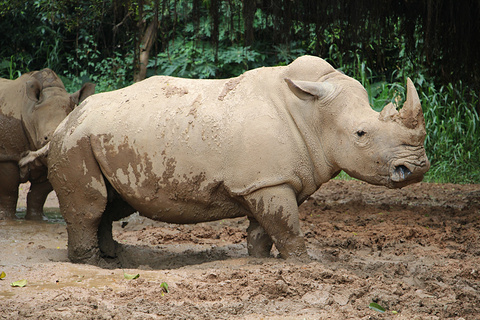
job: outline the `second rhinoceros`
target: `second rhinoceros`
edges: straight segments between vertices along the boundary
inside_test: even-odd
[[[323,184],[343,170],[353,177],[374,184],[397,188],[420,181],[430,165],[424,150],[425,125],[419,98],[411,80],[407,85],[407,100],[399,113],[391,103],[380,114],[370,107],[367,92],[359,82],[337,71],[319,57],[302,56],[287,66],[254,69],[236,78],[221,80],[197,80],[155,76],[123,89],[90,97],[59,126],[52,139],[48,156],[49,178],[58,196],[62,214],[67,224],[69,258],[75,262],[97,263],[101,257],[115,257],[117,245],[112,238],[112,222],[137,211],[144,216],[169,223],[193,223],[244,216],[249,218],[247,245],[249,254],[256,257],[267,257],[274,243],[282,258],[308,258],[299,220],[298,206]]]
[[[26,219],[42,219],[45,200],[48,194],[53,190],[47,179],[47,167],[41,163],[20,170],[18,163],[24,153],[41,148],[49,141],[58,124],[71,112],[76,105],[90,95],[94,93],[95,85],[91,83],[84,84],[81,89],[71,95],[67,92],[60,78],[50,68],[25,74],[15,80],[0,79],[0,219],[14,219],[17,204],[19,184],[27,181],[31,182],[27,200]]]

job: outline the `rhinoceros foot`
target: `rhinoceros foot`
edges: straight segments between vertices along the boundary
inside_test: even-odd
[[[16,210],[16,197],[14,202],[12,200],[13,197],[1,197],[1,194],[0,197],[0,220],[11,220],[16,218],[15,214]]]
[[[247,230],[247,246],[249,255],[256,258],[263,258],[270,257],[270,254],[273,243],[270,236],[266,232],[262,226],[253,218],[249,218],[250,224]]]
[[[28,220],[34,220],[38,221],[45,220],[49,220],[43,215],[43,211],[42,209],[38,210],[32,209],[31,207],[27,207],[27,212],[25,216],[25,219]],[[43,208],[43,207],[44,206],[40,207]]]
[[[4,210],[0,209],[0,220],[12,220],[16,218],[15,213],[15,211],[9,210]]]
[[[78,263],[95,265],[99,265],[102,259],[101,257],[100,250],[96,248],[89,250],[82,250],[78,248],[76,250],[72,250],[69,245],[68,250],[68,258],[74,263]]]
[[[308,254],[306,248],[304,239],[300,237],[295,237],[282,242],[283,246],[279,246],[280,257],[289,261],[307,263],[312,261]]]

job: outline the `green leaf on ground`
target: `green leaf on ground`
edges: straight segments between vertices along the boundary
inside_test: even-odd
[[[162,282],[160,286],[161,288],[165,293],[169,293],[168,286],[169,285],[165,282]]]
[[[4,271],[3,270],[0,274],[0,279],[2,279],[6,277],[6,275]]]
[[[124,273],[124,278],[128,280],[131,280],[139,278],[140,275],[138,274],[130,274]]]
[[[27,282],[28,281],[24,279],[22,280],[16,281],[11,283],[10,285],[13,287],[22,287],[26,286]]]
[[[387,310],[378,304],[373,302],[371,304],[370,302],[369,308],[376,311],[383,313]]]

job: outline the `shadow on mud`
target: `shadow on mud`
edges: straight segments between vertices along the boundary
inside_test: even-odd
[[[143,245],[138,245],[122,244],[118,256],[118,261],[115,266],[111,265],[105,267],[109,268],[112,267],[117,267],[129,269],[143,269],[147,270],[170,269],[175,269],[191,265],[198,265],[206,263],[248,256],[245,242],[240,244],[232,244],[221,247],[215,246],[210,246],[206,247],[202,245],[195,244],[189,245],[185,245],[185,248],[172,248],[172,246],[162,246],[162,248],[154,248]]]

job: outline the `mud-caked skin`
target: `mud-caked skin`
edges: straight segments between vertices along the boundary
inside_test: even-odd
[[[298,206],[324,183],[343,170],[354,177],[371,183],[396,188],[420,181],[430,166],[424,150],[425,126],[421,105],[412,82],[408,81],[407,101],[399,113],[391,104],[380,113],[371,109],[365,89],[355,80],[337,71],[319,57],[303,56],[284,67],[262,68],[249,71],[236,78],[221,80],[193,80],[160,76],[152,77],[123,89],[90,97],[60,124],[51,141],[48,158],[49,178],[58,196],[62,214],[67,222],[69,259],[76,262],[98,263],[102,257],[115,257],[118,247],[112,238],[111,223],[136,211],[149,218],[172,223],[193,223],[244,216],[250,220],[247,242],[249,255],[267,258],[274,243],[283,258],[308,259],[298,214]]]
[[[15,80],[0,79],[0,219],[14,219],[17,204],[19,184],[28,181],[32,182],[27,197],[27,219],[43,219],[43,207],[47,196],[53,189],[47,178],[47,169],[45,161],[40,157],[23,168],[19,168],[18,162],[26,152],[39,149],[48,142],[57,126],[73,109],[80,102],[88,96],[94,93],[94,85],[89,83],[84,85],[80,90],[73,94],[68,94],[62,82],[52,70],[44,69],[23,75]]]

